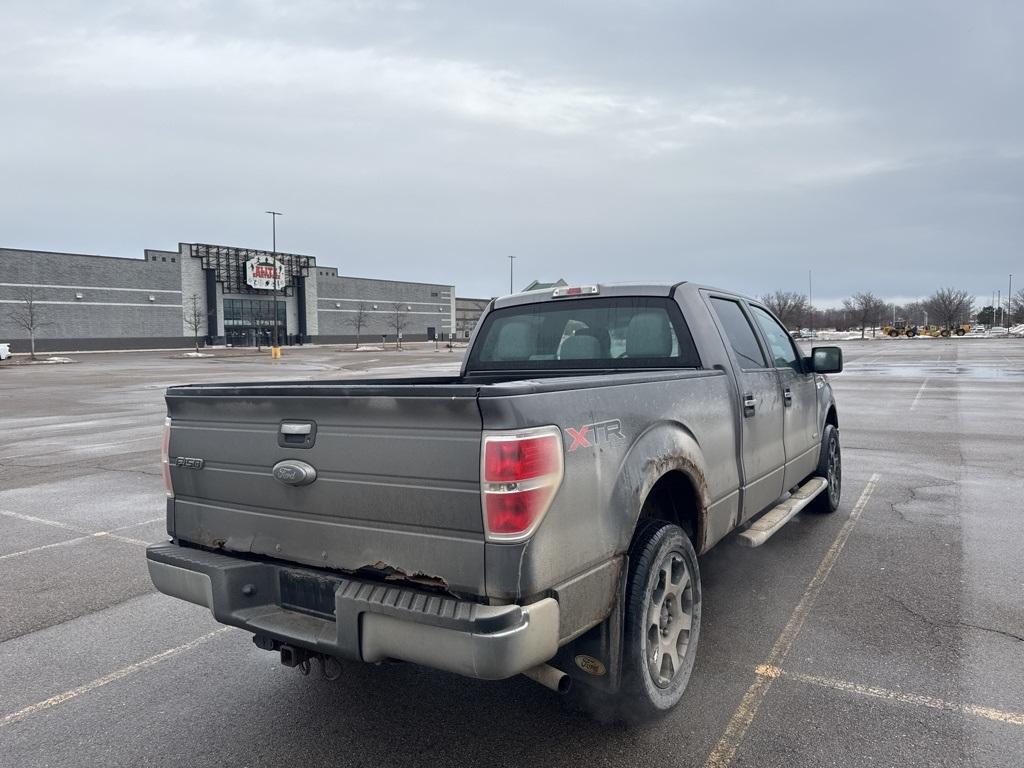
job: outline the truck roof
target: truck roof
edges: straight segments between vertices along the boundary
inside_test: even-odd
[[[691,291],[703,289],[733,295],[740,295],[735,292],[684,281],[677,282],[629,282],[605,283],[595,282],[578,284],[569,288],[580,286],[595,286],[599,291],[595,294],[581,294],[579,298],[606,296],[670,296],[675,289],[679,288]],[[518,293],[497,298],[493,302],[494,309],[533,303],[539,303],[554,300],[554,292],[565,288],[548,288]]]

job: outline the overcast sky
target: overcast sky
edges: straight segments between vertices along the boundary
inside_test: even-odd
[[[278,226],[278,249],[314,255],[343,274],[456,283],[458,295],[487,296],[508,292],[508,254],[516,255],[516,289],[534,278],[586,281],[697,280],[756,294],[779,288],[805,291],[813,267],[815,298],[832,302],[861,289],[889,297],[914,297],[948,284],[988,297],[1013,271],[1024,281],[1024,2],[730,2],[714,0],[687,2],[298,2],[59,2],[4,0],[0,65],[0,246],[141,257],[143,248],[174,248],[179,241],[270,247],[269,207],[285,213]]]

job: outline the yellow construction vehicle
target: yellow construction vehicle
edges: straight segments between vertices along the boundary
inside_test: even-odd
[[[961,337],[970,332],[972,328],[971,324],[961,324],[957,326],[941,326],[933,325],[923,326],[919,328],[919,334],[934,337],[948,338],[954,335]]]
[[[903,320],[897,320],[890,324],[884,325],[882,329],[883,334],[893,338],[901,336],[912,337],[918,334],[917,326],[910,324]]]
[[[954,335],[961,337],[971,332],[973,326],[969,323],[946,327],[935,325],[914,325],[902,320],[898,320],[893,323],[884,325],[882,329],[883,334],[893,338],[904,336],[911,338],[919,335],[923,336],[947,338]]]

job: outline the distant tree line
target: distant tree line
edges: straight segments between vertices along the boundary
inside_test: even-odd
[[[975,298],[967,291],[949,287],[939,289],[923,300],[900,304],[888,302],[869,291],[855,293],[844,300],[840,308],[812,308],[806,295],[798,292],[778,291],[760,296],[760,300],[789,328],[795,330],[810,328],[834,328],[838,330],[860,330],[863,335],[895,320],[918,326],[932,325],[954,328],[962,324],[976,322],[987,326],[996,324],[1011,325],[1024,323],[1024,288],[1017,291],[1009,302],[1009,311],[1005,302],[1001,307],[984,306],[975,313]]]

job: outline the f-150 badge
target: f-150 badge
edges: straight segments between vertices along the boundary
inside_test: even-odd
[[[624,436],[621,430],[621,420],[613,419],[586,425],[579,428],[565,428],[565,434],[571,441],[567,450],[572,453],[581,448],[589,448],[599,444],[609,442],[613,440],[623,440]]]

